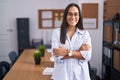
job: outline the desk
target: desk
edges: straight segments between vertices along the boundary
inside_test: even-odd
[[[36,49],[25,49],[18,59],[7,74],[4,78],[3,80],[50,80],[50,77],[52,76],[48,75],[42,75],[42,71],[47,67],[53,67],[53,63],[51,62],[50,61],[50,54],[46,52],[44,57],[42,57],[41,62],[41,64],[39,65],[35,65],[34,61],[33,54],[35,50]]]

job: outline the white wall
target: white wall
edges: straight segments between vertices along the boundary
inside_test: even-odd
[[[103,0],[11,0],[11,4],[10,6],[11,10],[10,13],[11,19],[10,18],[11,22],[11,23],[10,27],[11,25],[15,30],[16,28],[16,18],[21,17],[26,17],[30,18],[30,39],[35,38],[45,38],[43,39],[48,41],[49,43],[50,41],[50,37],[52,33],[52,29],[48,30],[50,29],[45,30],[47,29],[41,29],[43,30],[38,29],[38,9],[57,9],[55,8],[63,9],[67,6],[66,5],[72,2],[74,2],[80,5],[82,4],[80,3],[89,3],[93,2],[94,3],[98,3],[99,5],[99,11],[97,12],[99,12],[98,16],[99,14],[98,21],[98,29],[92,29],[87,31],[89,31],[92,38],[93,51],[92,58],[90,62],[93,67],[97,68],[97,73],[101,78],[101,74],[102,58],[102,40],[103,24]],[[17,47],[17,43],[16,42],[15,47]],[[45,42],[46,44],[47,42],[45,41]]]
[[[102,42],[103,28],[103,0],[79,0],[80,5],[82,3],[98,3],[99,4],[98,7],[99,5],[98,13],[99,11],[98,16],[99,16],[98,19],[98,29],[87,30],[90,32],[92,38],[92,42],[93,50],[92,57],[90,62],[91,66],[95,67],[96,69],[97,67],[97,74],[100,75],[100,78],[102,73],[100,72],[102,72],[101,68],[102,70]]]
[[[31,40],[33,38],[44,38],[45,41],[43,42],[47,43],[46,38],[48,38],[48,36],[46,35],[52,35],[49,33],[52,33],[52,29],[48,30],[47,28],[47,30],[41,29],[43,30],[38,29],[38,9],[55,9],[59,8],[60,9],[64,9],[68,3],[69,4],[70,2],[74,2],[78,3],[78,0],[64,0],[66,1],[62,0],[64,1],[60,0],[62,1],[54,0],[51,1],[47,0],[30,0],[32,1],[26,0],[13,0],[11,1],[12,3],[12,16],[14,21],[16,19],[14,18],[21,17],[26,17],[30,18],[30,36]],[[50,31],[48,34],[47,31]],[[47,40],[50,42],[50,40],[48,39]],[[14,26],[16,25],[15,23]],[[40,35],[43,34],[45,35]]]

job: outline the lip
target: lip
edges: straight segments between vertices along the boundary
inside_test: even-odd
[[[77,21],[74,20],[70,20],[71,23],[75,23]]]

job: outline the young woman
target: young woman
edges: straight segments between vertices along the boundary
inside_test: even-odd
[[[91,43],[91,38],[87,30],[84,29],[83,26],[82,18],[80,9],[78,5],[74,3],[70,3],[66,8],[64,12],[63,20],[60,28],[55,29],[52,36],[52,47],[53,51],[52,55],[54,56],[54,67],[53,74],[52,76],[53,80],[90,80],[88,64],[89,59],[90,61],[92,48]]]

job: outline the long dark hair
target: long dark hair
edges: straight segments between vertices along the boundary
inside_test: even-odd
[[[81,30],[84,29],[83,26],[82,16],[81,13],[80,9],[78,5],[74,3],[69,4],[65,9],[64,12],[63,20],[61,25],[61,29],[60,32],[61,30],[60,35],[60,42],[64,44],[65,44],[66,36],[66,31],[68,27],[68,24],[66,19],[69,9],[74,6],[77,7],[77,8],[79,12],[79,20],[77,24],[76,25],[77,28]]]

